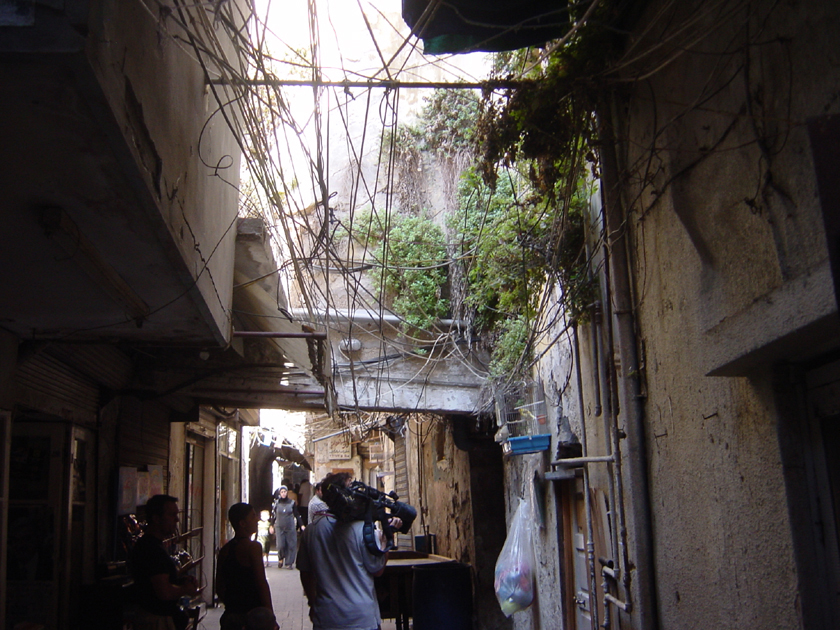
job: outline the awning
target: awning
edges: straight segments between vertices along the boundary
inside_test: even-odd
[[[540,45],[550,40],[562,37],[569,30],[569,18],[566,0],[525,0],[518,2],[502,0],[402,0],[402,15],[404,20],[423,41],[425,54],[463,53],[479,51],[496,52]]]

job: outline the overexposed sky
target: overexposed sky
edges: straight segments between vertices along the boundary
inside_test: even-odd
[[[305,440],[304,436],[305,422],[305,413],[276,409],[260,409],[260,426],[273,431],[280,439],[284,438],[290,442],[303,453],[305,450]]]
[[[322,80],[329,81],[399,80],[404,81],[477,81],[487,77],[490,57],[485,52],[462,55],[426,56],[422,54],[422,42],[414,38],[404,46],[410,30],[401,18],[401,0],[315,0],[314,4],[317,17],[318,51]],[[366,165],[369,172],[375,169],[381,131],[396,121],[411,123],[423,105],[423,97],[431,93],[430,89],[400,89],[396,116],[394,97],[383,88],[354,88],[345,89],[327,89],[320,91],[321,131],[320,154],[329,156],[328,173],[330,193],[338,192],[341,200],[345,183],[340,176],[340,172]],[[311,57],[311,26],[307,0],[257,0],[257,13],[272,32],[266,35],[267,47],[274,57],[286,60],[296,59],[297,50]],[[314,93],[311,87],[284,87],[284,98],[291,111],[309,155],[317,155],[314,114]],[[285,181],[297,181],[300,209],[314,202],[315,194],[304,152],[290,141],[288,147],[289,157],[281,156],[285,166]],[[312,78],[304,69],[278,63],[274,71],[280,79],[306,80]]]
[[[401,18],[401,0],[316,0],[314,4],[318,26],[319,60],[326,80],[336,81],[366,77],[388,78],[382,71],[383,60],[390,61],[411,30]],[[422,44],[413,38],[418,47],[413,53],[413,46],[406,46],[391,67],[392,78],[407,80],[431,80],[430,75],[439,74],[438,80],[479,80],[485,77],[487,70],[487,54],[482,52],[462,55],[425,56],[421,54]],[[269,46],[277,56],[288,57],[290,48],[310,51],[310,21],[307,0],[258,0],[256,5],[258,13],[279,41]]]

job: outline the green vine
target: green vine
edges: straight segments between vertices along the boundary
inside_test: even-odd
[[[530,362],[529,325],[525,317],[519,316],[502,322],[496,335],[495,346],[489,366],[490,376],[495,379],[508,379],[512,375],[521,373],[523,364]]]
[[[461,261],[467,283],[465,304],[472,312],[476,328],[484,334],[492,349],[490,371],[494,374],[519,374],[530,363],[533,325],[544,305],[545,288],[555,282],[562,286],[565,309],[572,318],[585,319],[588,307],[595,299],[595,285],[590,279],[585,251],[586,219],[589,194],[583,177],[579,176],[571,195],[560,204],[555,201],[561,195],[543,196],[534,191],[527,176],[509,168],[497,180],[495,188],[490,188],[472,168],[464,173],[459,192],[459,212],[450,217],[450,227],[460,235]]]
[[[427,329],[438,319],[448,314],[450,301],[442,293],[448,278],[446,244],[442,230],[429,219],[411,215],[397,214],[391,217],[391,222],[374,252],[375,258],[383,264],[374,271],[374,280],[383,287],[394,311],[405,319],[407,328]]]
[[[617,29],[608,28],[626,17],[622,3],[605,1],[569,41],[547,55],[540,49],[524,49],[495,55],[493,79],[508,80],[512,86],[501,90],[486,89],[475,126],[476,167],[466,175],[461,187],[458,219],[468,285],[466,303],[474,310],[476,326],[484,332],[492,346],[491,376],[500,379],[524,374],[532,359],[538,315],[546,309],[546,289],[555,283],[559,284],[566,313],[579,321],[584,320],[597,294],[585,250],[589,193],[586,171],[591,170],[597,176],[597,127],[594,113],[601,94],[601,79],[621,44]]]

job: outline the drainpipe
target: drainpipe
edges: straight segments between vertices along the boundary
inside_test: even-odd
[[[616,328],[616,336],[622,371],[620,381],[621,411],[626,429],[626,457],[628,485],[631,490],[630,505],[635,533],[635,608],[638,622],[633,625],[641,630],[654,630],[658,629],[653,551],[653,537],[647,462],[644,405],[639,374],[640,366],[636,334],[631,281],[628,257],[626,214],[621,202],[619,169],[612,107],[615,96],[611,94],[600,106],[599,118],[605,229],[610,262],[613,310]]]
[[[580,430],[580,438],[583,457],[573,459],[579,459],[584,464],[582,468],[584,491],[584,503],[586,527],[586,550],[587,566],[589,573],[589,587],[590,591],[589,608],[591,629],[595,630],[599,627],[597,592],[596,567],[594,548],[594,530],[592,514],[589,466],[588,468],[587,462],[596,460],[588,455],[588,443],[585,417],[583,418],[585,408],[581,364],[581,357],[578,332],[578,324],[576,320],[572,322],[574,357],[578,394],[578,401],[582,418]],[[566,460],[567,463],[574,460]]]

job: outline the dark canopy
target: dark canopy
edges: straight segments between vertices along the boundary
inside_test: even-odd
[[[478,51],[495,52],[540,45],[547,41],[561,37],[568,31],[569,23],[566,0],[522,0],[515,2],[507,0],[402,0],[402,18],[424,42],[424,54],[462,53]]]

